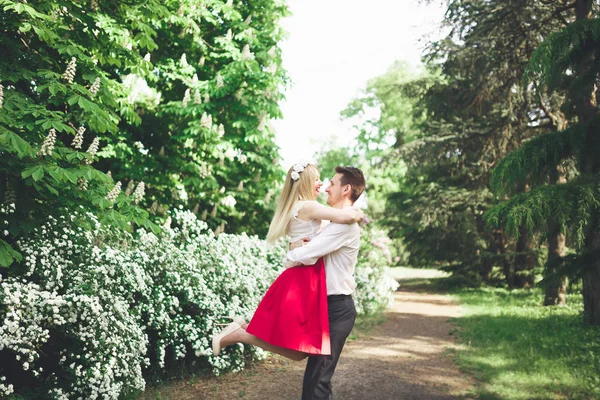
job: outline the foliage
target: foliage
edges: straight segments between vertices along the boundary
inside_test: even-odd
[[[458,325],[458,336],[463,346],[456,354],[459,365],[481,382],[475,390],[475,396],[483,398],[522,399],[541,399],[556,398],[587,399],[600,397],[600,382],[597,377],[600,366],[600,331],[596,328],[583,328],[581,322],[582,300],[579,294],[569,295],[568,306],[558,307],[541,307],[543,294],[540,290],[522,291],[489,288],[485,289],[461,289],[454,292],[466,309],[466,315],[453,321]]]
[[[267,224],[269,190],[281,176],[273,134],[267,124],[269,117],[279,117],[280,91],[286,80],[277,45],[283,34],[278,21],[288,10],[279,0],[263,0],[245,4],[214,0],[200,4],[184,0],[133,2],[20,1],[2,0],[0,4],[1,53],[0,62],[0,191],[4,204],[18,205],[9,222],[9,235],[0,242],[0,259],[5,266],[17,256],[12,247],[18,237],[34,228],[44,215],[55,215],[57,208],[83,205],[107,222],[125,227],[133,223],[157,230],[148,220],[150,214],[137,206],[138,202],[153,214],[163,215],[170,207],[182,205],[204,215],[210,226],[232,231],[265,232]],[[145,180],[146,199],[128,197]],[[108,196],[119,180],[126,195]]]
[[[389,269],[393,262],[394,250],[390,247],[391,241],[387,236],[385,231],[367,224],[361,231],[361,243],[358,261],[355,272],[355,278],[357,285],[356,290],[353,296],[354,298],[358,315],[373,315],[392,304],[394,299],[393,292],[397,289],[398,285],[396,281],[390,277]]]

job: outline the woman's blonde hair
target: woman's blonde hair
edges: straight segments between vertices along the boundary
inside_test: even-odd
[[[292,179],[293,166],[288,170],[284,186],[266,238],[268,242],[273,242],[279,238],[285,236],[292,217],[293,206],[299,201],[304,200],[315,200],[317,196],[313,185],[319,176],[319,172],[316,166],[312,164],[307,164],[303,171],[299,173],[299,177],[296,181]]]

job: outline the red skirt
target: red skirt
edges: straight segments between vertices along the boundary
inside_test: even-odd
[[[261,301],[254,315],[247,328],[247,332],[270,344],[281,347],[311,354],[327,355],[331,354],[325,270],[323,260],[319,259],[315,265],[293,267],[287,269],[274,281]]]

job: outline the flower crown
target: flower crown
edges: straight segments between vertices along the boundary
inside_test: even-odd
[[[308,163],[304,161],[301,161],[296,163],[293,167],[293,171],[291,173],[291,177],[293,181],[297,181],[300,177],[300,173],[307,167]]]

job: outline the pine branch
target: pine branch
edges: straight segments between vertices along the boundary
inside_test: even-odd
[[[578,155],[581,150],[588,125],[578,124],[564,130],[551,132],[536,137],[525,143],[518,149],[512,152],[506,157],[498,162],[492,173],[491,180],[491,185],[495,194],[510,194],[517,183],[529,180],[535,184],[545,181],[549,170],[561,163],[564,159]],[[591,121],[592,125],[600,126],[600,119]]]
[[[484,214],[484,218],[489,227],[504,225],[507,232],[517,238],[519,237],[519,228],[524,225],[528,233],[545,232],[548,218],[551,217],[563,228],[569,227],[575,235],[578,245],[582,246],[586,230],[591,222],[592,216],[600,210],[600,176],[584,176],[570,182],[562,184],[548,185],[537,187],[528,192],[514,196],[509,200],[495,206]]]
[[[556,84],[563,73],[568,70],[577,56],[584,46],[597,47],[590,44],[590,42],[600,42],[600,18],[592,18],[578,21],[570,24],[562,31],[551,34],[537,49],[532,55],[523,75],[524,84],[537,79],[540,83],[552,86]],[[584,79],[587,77],[575,77],[579,79]]]

